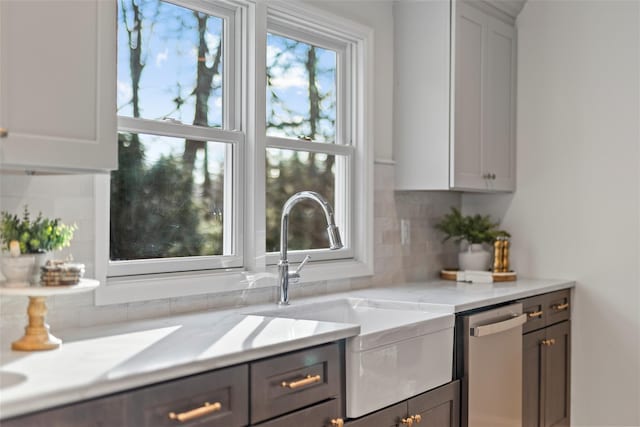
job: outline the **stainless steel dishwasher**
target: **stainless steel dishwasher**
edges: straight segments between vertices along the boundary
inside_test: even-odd
[[[514,304],[460,316],[462,333],[460,339],[462,346],[463,365],[462,380],[462,425],[466,427],[522,427],[522,326],[526,321],[526,314],[522,314],[522,304]]]

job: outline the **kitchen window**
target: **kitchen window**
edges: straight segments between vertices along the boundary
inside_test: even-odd
[[[184,6],[158,0],[120,0],[118,11],[118,146],[119,170],[112,173],[110,200],[109,276],[120,276],[242,266],[238,221],[233,220],[241,215],[237,201],[240,190],[234,177],[241,163],[239,153],[245,134],[234,129],[239,121],[235,105],[238,101],[234,70],[236,10],[206,4]]]
[[[353,180],[351,164],[355,154],[349,125],[351,106],[349,90],[352,83],[347,71],[350,60],[349,44],[342,39],[329,37],[320,32],[297,29],[275,13],[269,17],[267,39],[266,150],[266,248],[270,264],[277,262],[280,243],[280,220],[282,208],[286,200],[298,191],[309,190],[322,194],[333,206],[345,248],[338,251],[330,251],[324,215],[315,204],[302,202],[292,213],[289,228],[289,259],[298,260],[310,253],[313,260],[347,258],[352,257],[349,214],[351,208],[349,187]]]
[[[281,206],[296,191],[313,190],[323,194],[333,205],[345,245],[340,251],[329,251],[322,212],[302,204],[293,211],[290,226],[290,259],[295,261],[310,252],[312,258],[302,282],[372,274],[372,148],[367,129],[371,62],[369,29],[302,4],[182,0],[119,0],[118,29],[118,87],[119,169],[109,179],[97,178],[96,212],[110,212],[96,231],[110,242],[97,248],[96,259],[109,259],[105,267],[96,266],[98,277],[107,282],[97,292],[96,303],[103,304],[180,296],[276,284],[272,266],[278,259]]]

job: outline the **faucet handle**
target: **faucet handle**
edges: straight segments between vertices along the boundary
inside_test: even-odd
[[[289,273],[289,279],[293,282],[297,282],[297,281],[300,277],[300,272],[311,258],[311,256],[310,255],[306,255],[302,262],[298,265],[295,271]]]

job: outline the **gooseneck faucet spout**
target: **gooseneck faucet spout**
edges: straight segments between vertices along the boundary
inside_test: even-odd
[[[288,229],[290,212],[295,205],[301,201],[306,200],[310,200],[314,201],[320,205],[324,213],[328,225],[327,230],[331,250],[341,249],[343,246],[338,228],[335,224],[333,209],[327,200],[318,193],[310,191],[303,191],[295,194],[288,199],[284,204],[281,218],[280,251],[280,260],[278,264],[279,278],[279,304],[288,306],[289,302],[288,292],[289,280],[293,282],[298,280],[300,276],[300,272],[310,258],[309,254],[305,258],[294,272],[289,272],[288,251]]]

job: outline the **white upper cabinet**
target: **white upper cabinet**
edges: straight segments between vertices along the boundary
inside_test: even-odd
[[[491,7],[477,8],[461,2],[434,1],[430,2],[397,2],[394,7],[396,56],[395,127],[396,189],[405,190],[515,191],[515,143],[516,35],[513,21],[499,13],[501,20],[491,14]]]
[[[113,170],[117,167],[116,100],[116,2],[101,0],[0,0],[0,126],[3,130],[0,140],[0,170],[28,171],[92,172]]]

